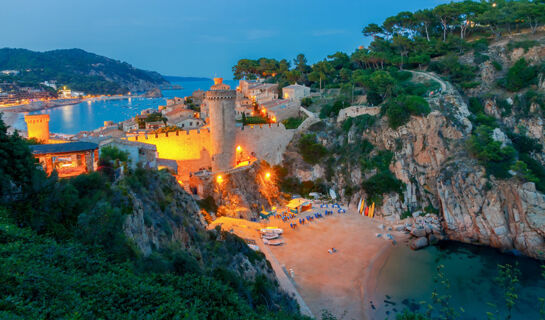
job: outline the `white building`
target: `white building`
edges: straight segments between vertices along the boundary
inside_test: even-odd
[[[184,119],[176,123],[176,126],[183,129],[193,129],[198,128],[204,126],[205,122],[201,119],[193,118],[187,118],[189,119]]]
[[[310,88],[303,85],[295,84],[283,88],[282,90],[283,94],[283,99],[297,100],[301,100],[302,98],[310,96],[311,89]]]
[[[18,75],[19,73],[19,71],[15,70],[4,70],[0,71],[1,74],[6,75],[12,76],[14,75]]]

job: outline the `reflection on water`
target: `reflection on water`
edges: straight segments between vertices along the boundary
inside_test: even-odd
[[[449,242],[445,242],[438,247],[432,247],[418,251],[412,251],[407,247],[399,246],[394,249],[377,278],[377,291],[370,297],[375,308],[371,313],[373,318],[382,319],[387,317],[394,318],[394,314],[407,309],[424,312],[431,301],[432,291],[437,288],[440,294],[447,294],[452,296],[450,305],[460,314],[460,319],[487,319],[486,311],[496,311],[489,303],[497,305],[500,313],[505,313],[503,295],[495,281],[499,264],[513,264],[517,263],[521,272],[519,298],[513,312],[513,319],[539,319],[538,298],[545,297],[545,281],[541,278],[540,262],[532,259],[503,254],[494,249],[467,245]],[[437,265],[444,265],[444,273],[450,282],[450,289],[445,290],[433,280],[437,274]],[[463,306],[464,312],[459,309]]]
[[[143,98],[133,97],[125,99],[99,100],[87,101],[74,105],[33,112],[31,114],[50,114],[50,131],[54,133],[71,134],[75,134],[81,131],[91,131],[104,125],[104,121],[109,121],[120,122],[135,116],[145,109],[150,108],[156,109],[159,105],[165,105],[167,98],[190,96],[197,89],[208,90],[213,83],[213,80],[199,80],[174,83],[181,85],[183,89],[177,90],[167,90],[163,91],[164,98]],[[18,120],[13,127],[26,131],[26,125],[24,121],[24,114],[20,114]],[[224,81],[235,88],[237,84],[235,81]]]

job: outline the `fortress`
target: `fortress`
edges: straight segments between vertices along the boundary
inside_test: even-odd
[[[40,142],[45,143],[49,142],[49,126],[50,116],[47,114],[40,114],[36,115],[25,115],[24,119],[27,125],[28,131],[28,138],[31,139],[33,138]]]
[[[219,78],[215,78],[213,86],[204,95],[203,105],[208,115],[206,126],[193,129],[161,132],[153,131],[138,131],[126,134],[122,139],[129,141],[142,142],[156,147],[158,159],[171,160],[160,163],[171,163],[175,161],[176,165],[169,166],[180,182],[188,183],[194,173],[207,171],[215,175],[246,166],[258,159],[267,161],[271,164],[279,164],[282,160],[282,155],[290,142],[296,130],[292,129],[286,129],[282,123],[273,123],[243,126],[235,121],[236,111],[237,91],[233,90]],[[28,138],[34,138],[43,143],[55,144],[67,142],[51,139],[49,135],[49,115],[25,115],[28,131]]]
[[[141,133],[130,135],[126,138],[131,141],[137,141],[155,145],[157,148],[158,158],[174,160],[178,163],[178,175],[183,182],[188,181],[192,173],[203,170],[208,170],[214,174],[228,171],[234,168],[246,165],[257,159],[264,160],[272,164],[279,164],[282,160],[282,154],[294,135],[295,130],[287,130],[282,123],[241,126],[237,126],[235,118],[235,111],[236,91],[223,83],[221,78],[214,78],[214,85],[205,94],[205,103],[208,107],[209,117],[209,124],[203,128],[160,133]]]

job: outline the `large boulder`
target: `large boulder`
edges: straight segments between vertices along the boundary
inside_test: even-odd
[[[425,237],[419,237],[421,238],[417,238],[410,241],[410,245],[409,245],[412,250],[418,250],[427,247],[429,244],[428,239]]]

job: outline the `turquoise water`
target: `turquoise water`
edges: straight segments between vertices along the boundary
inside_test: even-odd
[[[459,315],[459,319],[487,319],[486,312],[499,310],[500,314],[496,319],[505,319],[505,310],[502,292],[494,280],[498,273],[498,264],[513,264],[517,263],[521,272],[520,282],[519,299],[513,311],[513,319],[539,319],[539,298],[545,298],[545,282],[541,276],[540,266],[541,262],[532,259],[503,254],[494,249],[446,242],[437,247],[431,247],[418,251],[413,251],[402,245],[396,247],[386,262],[377,279],[377,290],[370,298],[373,304],[365,307],[371,308],[372,319],[395,319],[395,314],[407,309],[424,311],[427,305],[421,302],[430,302],[432,291],[437,287],[440,294],[447,294],[452,296],[450,305]],[[449,280],[451,287],[448,291],[433,281],[437,273],[436,269],[437,265],[445,265],[444,273]],[[489,303],[496,304],[498,308],[489,305]],[[460,306],[464,309],[462,313]]]
[[[160,105],[165,105],[167,98],[190,96],[197,89],[208,90],[213,83],[213,80],[201,80],[197,81],[187,81],[174,83],[182,86],[181,90],[164,90],[163,93],[164,98],[135,98],[91,101],[79,103],[75,105],[65,106],[33,112],[29,114],[50,114],[50,131],[54,133],[67,134],[75,134],[81,131],[90,131],[103,126],[104,121],[111,121],[118,122],[126,120],[140,113],[140,111],[149,108],[156,108]],[[26,125],[24,121],[24,114],[20,114],[18,121],[14,125],[15,128],[26,131]],[[237,82],[228,80],[224,82],[235,88]]]

